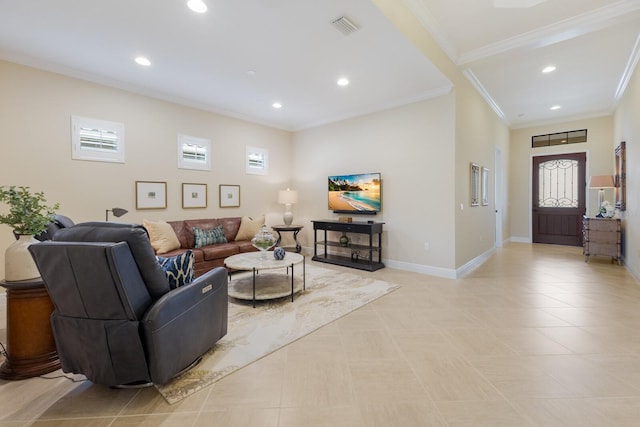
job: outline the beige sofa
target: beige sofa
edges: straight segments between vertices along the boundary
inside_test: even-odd
[[[250,241],[264,223],[264,216],[255,220],[248,217],[227,217],[229,218],[195,219],[172,221],[146,221],[142,222],[149,232],[152,245],[157,255],[169,257],[177,255],[191,249],[194,255],[194,272],[196,277],[215,267],[224,265],[224,259],[232,255],[245,252],[256,251]],[[216,243],[196,248],[196,239],[193,229],[197,228],[201,230],[211,230],[219,226],[221,226],[227,243]]]

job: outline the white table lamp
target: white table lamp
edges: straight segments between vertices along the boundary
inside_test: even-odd
[[[589,188],[599,188],[598,195],[598,209],[600,209],[604,200],[604,188],[614,188],[613,176],[609,175],[603,176],[591,176],[589,183]]]
[[[283,220],[285,225],[291,225],[293,220],[293,215],[291,211],[292,204],[297,203],[298,199],[297,191],[288,189],[284,190],[280,190],[278,197],[278,204],[285,204],[285,211],[283,216]]]

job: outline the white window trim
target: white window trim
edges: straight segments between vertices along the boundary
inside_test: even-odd
[[[177,150],[178,168],[183,169],[200,170],[211,171],[211,166],[212,153],[211,146],[211,141],[208,139],[179,134],[177,140]],[[196,145],[205,149],[205,160],[201,161],[186,159],[184,157],[183,144]]]
[[[78,116],[71,116],[71,128],[72,160],[96,161],[105,162],[125,163],[125,143],[124,124],[120,123]],[[117,150],[105,150],[82,147],[80,131],[82,128],[95,129],[102,131],[112,132],[117,135]]]
[[[269,159],[268,158],[268,150],[262,148],[250,146],[246,146],[246,174],[264,175],[268,174]],[[251,155],[258,154],[262,156],[263,160],[262,167],[257,167],[251,163]]]

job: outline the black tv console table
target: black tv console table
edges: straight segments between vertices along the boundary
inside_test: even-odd
[[[314,231],[314,255],[311,260],[370,271],[375,271],[385,267],[382,261],[382,249],[381,245],[383,222],[344,222],[332,220],[312,220]],[[334,240],[328,240],[327,231],[355,234],[368,234],[368,245],[352,243],[351,237],[347,243],[339,241],[339,237]],[[318,230],[324,231],[322,240],[318,240]],[[374,235],[377,235],[377,244],[374,246]],[[318,246],[322,249],[324,253],[318,254]],[[333,253],[327,252],[330,247]]]

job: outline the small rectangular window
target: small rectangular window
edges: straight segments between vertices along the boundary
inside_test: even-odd
[[[184,135],[178,135],[178,141],[177,145],[178,153],[178,168],[184,169],[205,170],[211,170],[211,143],[209,139],[200,138]]]
[[[72,136],[72,159],[77,160],[82,160],[125,163],[124,148],[124,124],[96,119],[77,116],[72,116],[71,120]]]
[[[532,136],[532,148],[551,146],[587,142],[587,129],[579,130]]]
[[[268,175],[268,151],[265,149],[255,147],[247,146],[246,149],[246,173],[249,174]]]

